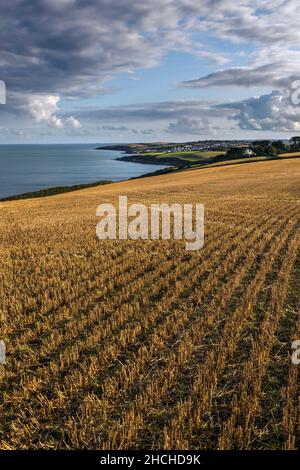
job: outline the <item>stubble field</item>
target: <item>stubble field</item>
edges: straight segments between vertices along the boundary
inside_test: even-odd
[[[292,340],[300,338],[300,161],[293,159],[184,172],[136,180],[40,199],[0,203],[0,311],[1,319],[0,338],[6,342],[8,363],[0,366],[0,449],[11,449],[291,449],[299,448],[300,434],[299,366],[293,365],[290,358]],[[126,195],[130,201],[148,204],[160,202],[205,203],[205,246],[201,251],[187,252],[183,241],[99,241],[96,237],[96,206],[105,202],[118,203],[118,195]]]

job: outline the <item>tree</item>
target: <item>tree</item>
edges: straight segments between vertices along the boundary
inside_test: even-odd
[[[285,151],[286,149],[286,147],[283,141],[279,140],[278,141],[274,141],[272,144],[274,148],[275,147],[277,149],[278,153],[281,153]]]
[[[239,147],[231,147],[231,148],[227,150],[227,157],[232,158],[238,158],[242,156],[243,156],[244,149]]]
[[[300,148],[300,136],[295,136],[290,139],[290,144],[292,149],[295,150],[299,150]]]
[[[270,145],[267,150],[267,155],[272,156],[276,156],[278,155],[278,151],[276,147],[272,145]]]
[[[265,155],[266,151],[265,147],[260,145],[256,145],[258,146],[253,146],[252,149],[257,156],[261,156]]]
[[[268,140],[259,140],[257,141],[253,141],[252,144],[254,147],[258,146],[266,148],[270,145],[272,144],[272,142]]]

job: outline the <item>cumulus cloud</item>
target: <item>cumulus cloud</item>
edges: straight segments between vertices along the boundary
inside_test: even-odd
[[[71,116],[66,119],[66,123],[72,128],[74,129],[78,129],[82,127],[82,126],[79,120],[72,116]]]
[[[63,128],[63,123],[61,118],[57,117],[56,112],[59,110],[58,105],[59,99],[60,99],[58,95],[34,95],[29,98],[28,108],[30,113],[37,123],[45,122],[51,125],[56,128]]]
[[[252,98],[239,102],[220,105],[220,107],[236,111],[236,115],[229,117],[238,122],[240,128],[244,130],[257,130],[285,132],[289,132],[300,131],[300,107],[294,104],[292,99],[290,93],[283,94],[279,91],[273,91],[272,93]]]
[[[55,115],[53,115],[49,121],[49,122],[54,128],[61,129],[64,127],[64,124],[61,118],[60,118]]]
[[[59,102],[59,96],[55,95],[35,95],[30,97],[28,107],[29,105],[29,111],[36,121],[37,122],[50,121],[53,115],[58,109],[57,103]]]
[[[61,98],[57,95],[33,95],[29,97],[28,103],[28,107],[29,113],[34,119],[38,123],[46,123],[52,127],[58,129],[62,129],[66,125],[71,128],[76,129],[82,128],[80,121],[73,116],[66,117],[66,120],[56,114],[60,111],[58,104]]]
[[[235,43],[243,48],[244,43],[251,46],[250,52],[244,55],[243,66],[223,68],[203,76],[199,76],[179,83],[179,87],[197,89],[211,89],[215,87],[240,87],[246,89],[257,87],[263,87],[274,91],[270,93],[221,106],[222,110],[236,111],[234,116],[229,115],[229,119],[234,119],[242,130],[255,130],[283,132],[299,131],[299,111],[291,102],[290,97],[293,86],[300,78],[300,56],[299,43],[300,35],[299,30],[294,34],[296,25],[299,21],[299,9],[297,0],[264,0],[257,2],[238,1],[231,5],[225,1],[216,2],[216,10],[205,16],[202,25],[205,29],[215,36]],[[220,17],[223,10],[224,18]]]

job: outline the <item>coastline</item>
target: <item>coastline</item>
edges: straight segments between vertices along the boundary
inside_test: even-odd
[[[35,191],[23,193],[6,197],[4,198],[0,198],[0,203],[5,202],[46,197],[52,196],[65,193],[72,192],[83,189],[87,189],[90,188],[109,184],[116,183],[116,181],[106,180],[102,180],[92,183],[83,184],[67,186],[62,186],[52,187]],[[163,169],[133,177],[123,181],[128,181],[148,177],[157,176],[163,174],[169,173],[172,171],[176,171],[176,168],[170,167]]]
[[[115,160],[119,161],[135,163],[143,164],[158,165],[163,166],[167,165],[171,167],[182,167],[187,165],[188,161],[183,159],[172,156],[165,156],[157,158],[157,156],[153,156],[150,154],[145,155],[144,151],[145,152],[149,146],[145,144],[116,144],[112,145],[97,147],[96,150],[112,150],[124,153],[124,156],[115,158]],[[159,152],[159,147],[156,151]]]
[[[127,179],[127,181],[156,176],[174,172],[179,172],[196,169],[215,168],[221,166],[225,166],[242,165],[254,163],[262,163],[266,161],[271,161],[285,159],[293,159],[300,158],[300,153],[293,155],[290,154],[286,156],[282,155],[271,157],[260,157],[248,159],[230,160],[223,159],[209,160],[211,161],[205,160],[201,163],[189,163],[185,162],[180,165],[173,165],[166,168]],[[40,190],[9,196],[4,198],[0,198],[0,203],[19,200],[29,199],[52,196],[56,195],[99,186],[109,184],[115,183],[115,181],[107,180],[101,180],[93,183],[82,184],[67,186],[62,186],[52,187]],[[114,160],[124,161],[124,159],[136,157],[138,155],[130,155],[131,156],[117,158]],[[143,163],[139,160],[125,160],[134,162]],[[148,156],[144,158],[149,158]]]
[[[150,156],[147,155],[147,156],[136,154],[132,155],[130,155],[116,158],[115,160],[126,162],[138,163],[142,164],[161,165],[178,166],[182,166],[186,165],[186,161],[183,160],[175,157],[162,157],[158,159],[154,157]]]
[[[101,180],[96,182],[92,183],[81,184],[68,186],[60,186],[52,187],[35,191],[23,193],[6,197],[0,199],[0,203],[5,202],[26,199],[31,199],[35,198],[51,196],[75,191],[83,189],[86,189],[94,187],[113,183],[113,181],[107,180]]]
[[[21,185],[19,192],[9,194],[9,192],[0,196],[0,202],[5,202],[28,199],[44,197],[76,191],[77,190],[86,189],[115,182],[113,173],[100,179],[90,182],[81,183],[80,180],[74,184],[72,181],[68,184],[68,182],[61,181],[62,184],[57,185],[45,184],[45,186],[41,185],[41,189],[30,188],[26,191],[27,188]],[[142,168],[138,171],[129,171],[123,175],[123,173],[120,169],[121,174],[120,175],[121,180],[128,180],[146,176],[148,175],[156,174],[156,169],[151,164],[151,167],[144,170]],[[123,152],[130,150],[129,146],[119,148],[119,145],[114,145],[112,149],[117,151],[117,155],[113,155],[112,161],[117,161],[117,156],[121,156]],[[95,143],[93,149],[93,144],[87,144],[90,151],[91,150],[95,150]],[[105,146],[103,149],[101,146],[101,150],[111,150]],[[150,171],[144,175],[143,171]],[[17,192],[19,188],[15,188]],[[165,170],[163,167],[161,171]]]

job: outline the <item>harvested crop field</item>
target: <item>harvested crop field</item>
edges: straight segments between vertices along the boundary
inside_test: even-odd
[[[0,203],[1,271],[1,339],[5,341],[7,349],[6,365],[0,365],[0,449],[299,449],[300,435],[299,367],[291,363],[291,342],[300,338],[300,160],[291,159],[182,172],[113,184],[46,198]],[[183,241],[99,241],[96,237],[96,207],[103,202],[117,203],[118,195],[127,195],[129,201],[147,204],[160,202],[205,203],[205,245],[203,250],[188,252]]]

